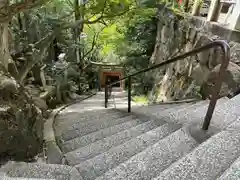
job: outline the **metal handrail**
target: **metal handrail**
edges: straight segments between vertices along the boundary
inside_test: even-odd
[[[162,67],[163,66],[173,63],[179,60],[182,60],[187,57],[195,55],[199,53],[216,47],[220,47],[223,53],[223,55],[222,60],[219,72],[219,77],[216,81],[215,85],[215,89],[212,94],[211,98],[206,115],[205,116],[204,122],[202,128],[204,130],[208,130],[216,104],[220,91],[222,83],[223,76],[228,66],[230,59],[230,48],[227,42],[223,40],[217,40],[210,43],[199,48],[194,49],[181,55],[172,58],[168,60],[145,69],[139,71],[127,76],[120,79],[119,80],[112,83],[106,83],[105,88],[105,108],[107,108],[108,100],[108,88],[115,84],[127,79],[128,79],[128,112],[131,112],[131,79],[132,77],[145,72]]]

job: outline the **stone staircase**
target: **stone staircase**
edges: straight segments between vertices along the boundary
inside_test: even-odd
[[[53,164],[30,163],[21,162],[10,162],[3,166],[0,170],[2,172],[4,172],[4,174],[0,175],[0,180],[46,180],[44,179],[51,180],[75,180],[82,179],[78,177],[81,177],[78,171],[73,167],[65,165]]]
[[[56,117],[54,125],[57,142],[64,155],[66,165],[53,164],[23,163],[10,162],[1,168],[0,172],[4,172],[6,177],[10,179],[16,177],[28,178],[86,180],[179,180],[231,180],[240,179],[240,95],[236,96],[232,99],[222,98],[218,101],[211,123],[209,130],[205,132],[200,129],[208,106],[209,100],[202,101],[171,103],[160,104],[145,106],[136,106],[134,103],[131,114],[126,112],[126,99],[124,95],[118,92],[109,101],[109,109],[104,109],[104,94],[100,93],[95,96],[80,103],[72,105],[64,110]]]

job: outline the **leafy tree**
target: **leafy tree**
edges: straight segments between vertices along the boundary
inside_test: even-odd
[[[10,137],[5,137],[1,138],[0,143],[4,148],[0,147],[0,154],[12,151],[11,155],[15,153],[19,150],[21,155],[18,157],[34,157],[41,146],[43,118],[48,107],[54,107],[58,103],[62,103],[67,102],[72,93],[78,90],[85,91],[83,85],[90,82],[87,75],[92,72],[86,72],[91,61],[97,61],[105,54],[100,50],[105,48],[106,43],[102,45],[96,41],[100,38],[100,34],[108,25],[114,27],[114,22],[121,16],[135,8],[135,1],[105,0],[84,1],[68,0],[54,0],[50,2],[46,0],[17,0],[13,1],[5,0],[0,0],[0,75],[1,105],[4,101],[6,108],[7,120],[1,116],[4,122],[6,134],[19,141],[22,147],[12,148],[15,141],[8,142]],[[56,63],[61,63],[57,57],[62,51],[66,53],[65,66],[62,68],[54,68]],[[51,88],[45,86],[46,76],[52,78]],[[87,37],[83,38],[85,32]],[[14,126],[14,130],[10,128]]]

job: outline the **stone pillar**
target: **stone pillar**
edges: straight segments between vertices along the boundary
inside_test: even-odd
[[[225,24],[229,24],[229,18],[232,14],[235,4],[232,4],[229,8],[224,21]]]
[[[212,21],[217,22],[222,8],[222,2],[221,4],[220,0],[212,0],[211,3],[208,14],[207,19],[207,21]]]
[[[229,28],[232,29],[240,30],[240,0],[236,0],[236,4],[231,15],[230,15],[229,19],[230,25],[229,23]]]

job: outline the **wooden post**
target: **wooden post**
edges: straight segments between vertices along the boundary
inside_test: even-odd
[[[211,3],[208,14],[207,19],[207,21],[212,21],[217,22],[222,8],[222,2],[221,4],[220,0],[212,0]]]

